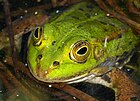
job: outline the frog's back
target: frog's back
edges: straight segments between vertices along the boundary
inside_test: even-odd
[[[104,12],[96,5],[90,2],[84,2],[80,3],[71,7],[68,9],[55,19],[48,24],[52,26],[57,30],[59,30],[63,38],[65,36],[72,35],[74,30],[75,33],[73,34],[78,35],[82,35],[87,36],[91,38],[92,37],[100,39],[101,37],[101,40],[105,38],[106,36],[118,31],[121,32],[120,30],[128,30],[129,28],[128,26],[122,23],[116,19],[110,17],[109,14],[108,14]],[[77,32],[77,33],[75,32],[76,30]]]

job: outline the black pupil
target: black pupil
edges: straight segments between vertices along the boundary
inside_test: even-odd
[[[80,49],[77,53],[77,54],[82,55],[86,53],[87,51],[87,47],[84,47]]]
[[[35,31],[34,35],[37,39],[38,37],[38,27]]]

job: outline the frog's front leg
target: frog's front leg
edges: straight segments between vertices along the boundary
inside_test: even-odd
[[[114,101],[130,101],[134,100],[135,101],[140,101],[137,99],[140,99],[140,86],[138,85],[134,82],[123,72],[119,69],[115,68],[113,70],[104,75],[100,77],[96,77],[91,80],[87,80],[87,82],[93,83],[97,83],[108,87],[114,90],[115,92],[116,100]]]

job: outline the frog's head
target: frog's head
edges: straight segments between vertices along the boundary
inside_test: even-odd
[[[74,30],[70,32],[65,33],[65,30],[61,31],[53,26],[49,25],[45,25],[44,27],[40,28],[40,27],[35,30],[32,35],[32,38],[31,38],[28,50],[28,61],[30,69],[33,75],[38,79],[42,81],[49,82],[65,82],[69,81],[85,76],[96,64],[95,53],[99,53],[96,51],[95,50],[95,45],[93,45],[91,40],[86,32],[84,32],[81,30]]]

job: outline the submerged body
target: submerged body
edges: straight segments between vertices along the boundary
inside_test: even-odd
[[[86,2],[82,2],[71,7],[60,15],[51,19],[50,21],[46,23],[42,26],[37,28],[33,33],[29,43],[28,52],[28,61],[30,69],[33,75],[38,79],[45,82],[68,82],[79,79],[83,78],[90,74],[97,74],[98,70],[98,67],[103,68],[108,66],[110,68],[102,72],[106,72],[114,67],[118,65],[118,61],[124,58],[124,55],[129,56],[134,48],[137,46],[140,40],[133,32],[131,28],[118,20],[110,16],[104,12],[94,4]]]

